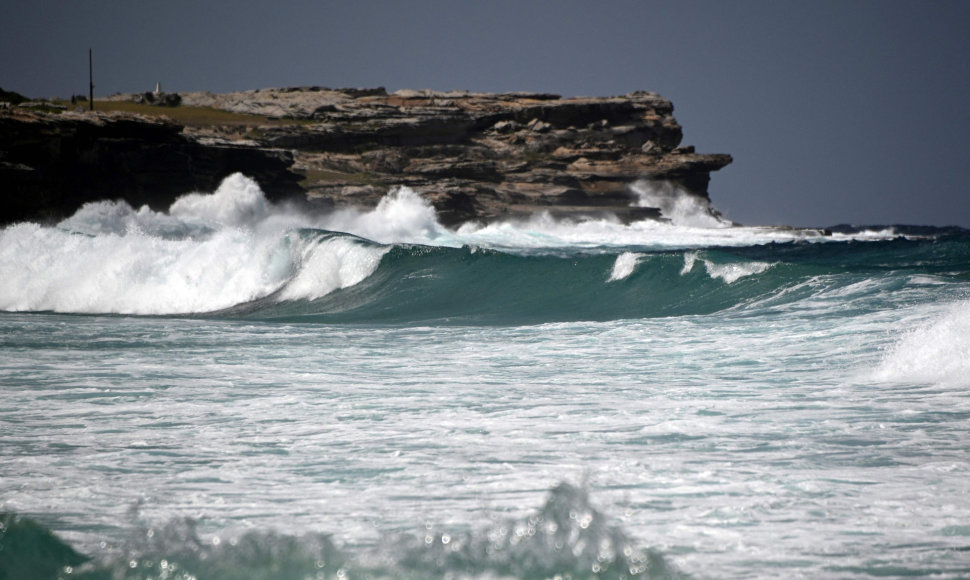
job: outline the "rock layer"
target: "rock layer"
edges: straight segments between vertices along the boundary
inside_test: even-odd
[[[673,116],[673,104],[655,93],[641,92],[610,98],[561,98],[556,95],[528,93],[488,94],[461,92],[401,91],[389,94],[382,89],[330,89],[307,87],[222,94],[181,93],[182,107],[205,107],[239,114],[232,123],[180,124],[152,117],[80,113],[52,114],[0,112],[0,181],[3,185],[4,220],[22,219],[32,212],[55,215],[94,197],[117,197],[162,208],[175,196],[193,190],[211,190],[225,174],[240,170],[256,179],[272,199],[297,193],[319,207],[372,206],[393,186],[408,186],[432,202],[447,225],[547,210],[562,214],[616,213],[623,218],[659,217],[656,209],[631,207],[630,183],[642,179],[670,182],[689,194],[706,198],[710,173],[732,162],[729,155],[695,154],[693,147],[681,147],[682,129]],[[114,100],[134,100],[138,95],[119,95]]]

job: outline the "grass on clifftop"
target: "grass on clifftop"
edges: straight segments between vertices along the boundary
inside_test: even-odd
[[[301,122],[288,119],[281,119],[231,112],[213,108],[186,106],[169,107],[157,106],[126,101],[109,101],[95,100],[94,111],[135,113],[150,116],[165,116],[183,125],[196,127],[233,125],[242,126],[275,125],[293,125]]]
[[[342,183],[348,183],[360,185],[371,185],[379,187],[386,187],[386,184],[379,179],[370,174],[361,172],[353,173],[346,173],[327,169],[313,168],[302,169],[305,178],[300,182],[303,187],[311,187],[316,184],[337,182]]]

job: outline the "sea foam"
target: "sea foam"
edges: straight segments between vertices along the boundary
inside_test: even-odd
[[[887,353],[872,376],[877,380],[897,383],[907,382],[925,384],[939,384],[955,386],[970,386],[970,300],[951,305],[943,314],[903,335]]]

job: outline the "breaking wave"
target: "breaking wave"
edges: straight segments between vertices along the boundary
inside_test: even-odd
[[[467,324],[519,324],[575,320],[601,320],[699,314],[807,298],[791,290],[811,278],[822,280],[818,292],[885,274],[879,264],[886,262],[910,276],[931,276],[954,255],[944,252],[935,258],[926,248],[940,249],[933,236],[899,237],[893,229],[842,231],[833,236],[814,230],[731,227],[697,199],[687,200],[676,189],[641,189],[641,202],[660,204],[671,222],[648,220],[626,224],[613,219],[555,220],[547,214],[450,230],[440,225],[431,204],[406,187],[393,190],[372,211],[344,210],[317,217],[268,202],[256,183],[240,174],[227,177],[215,192],[185,194],[164,213],[115,201],[92,202],[54,227],[25,222],[0,230],[0,310],[149,315],[211,315],[316,322],[433,321]],[[916,257],[906,264],[907,251]]]
[[[729,284],[731,284],[744,277],[760,274],[770,268],[772,264],[761,262],[736,262],[717,264],[708,259],[700,258],[700,252],[685,252],[684,257],[684,265],[681,271],[681,275],[686,275],[693,271],[695,265],[698,260],[702,262],[708,275],[712,278],[718,278]]]
[[[637,195],[637,207],[652,207],[660,209],[662,216],[676,226],[703,228],[724,228],[733,226],[732,222],[723,218],[717,211],[712,208],[709,200],[699,196],[689,194],[671,183],[643,180],[639,180],[631,185],[631,190]]]
[[[446,530],[427,524],[419,535],[388,535],[378,548],[360,550],[340,549],[327,533],[286,534],[273,531],[250,531],[240,535],[204,536],[193,519],[178,519],[156,527],[136,526],[128,543],[110,546],[103,542],[100,548],[86,554],[61,541],[53,532],[28,518],[0,513],[0,545],[6,557],[0,559],[0,578],[73,579],[127,578],[145,580],[178,580],[223,578],[236,580],[373,579],[493,578],[542,579],[548,578],[649,579],[676,579],[684,576],[658,552],[641,547],[617,525],[591,505],[586,490],[563,482],[552,489],[543,507],[524,519],[506,519],[479,530]]]
[[[888,352],[874,373],[874,378],[881,381],[960,386],[970,383],[970,302],[962,301],[945,307],[944,312],[936,315],[930,321],[916,327],[903,334]]]

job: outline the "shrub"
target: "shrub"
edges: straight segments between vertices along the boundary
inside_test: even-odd
[[[28,100],[27,98],[20,94],[15,92],[5,90],[0,87],[0,102],[7,102],[16,105]]]

